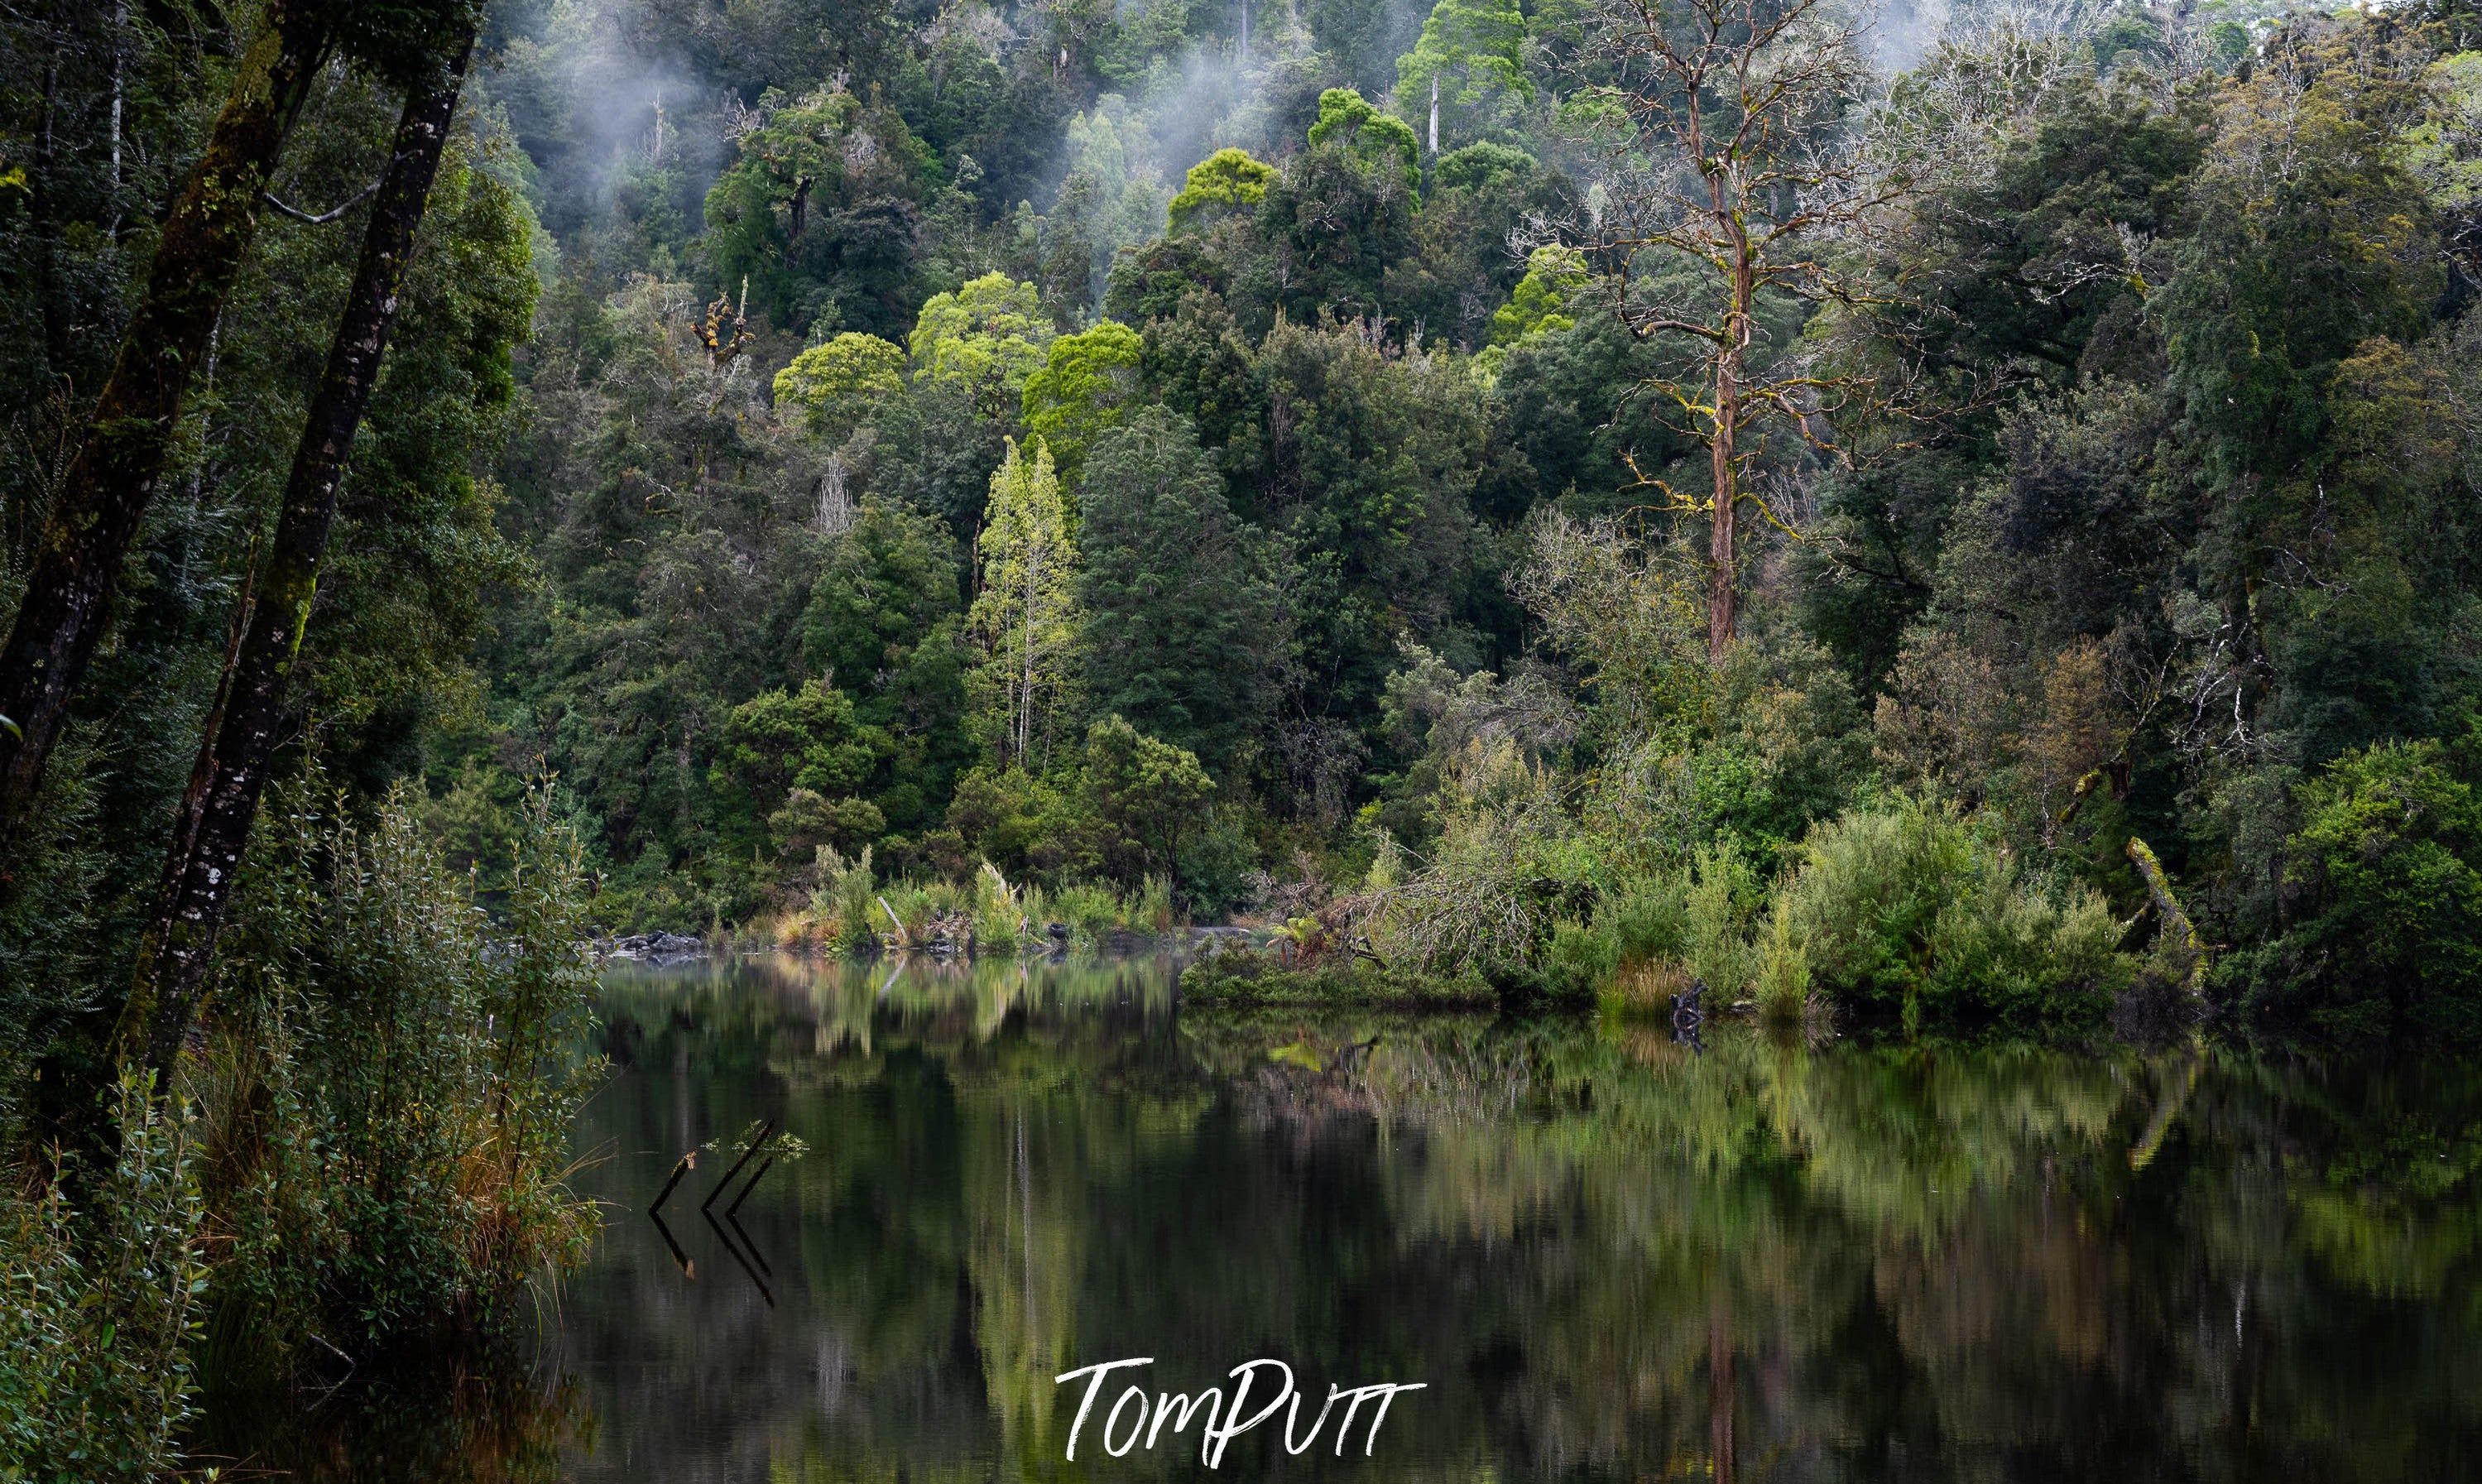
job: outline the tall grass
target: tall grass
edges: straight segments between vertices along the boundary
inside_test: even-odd
[[[869,849],[852,862],[822,846],[815,874],[818,882],[806,910],[774,921],[772,937],[787,948],[830,947],[846,952],[866,952],[878,947],[922,947],[936,942],[984,953],[1050,948],[1056,941],[1046,930],[1055,922],[1068,928],[1070,942],[1098,946],[1122,932],[1157,936],[1172,934],[1186,922],[1169,877],[1149,875],[1124,893],[1101,883],[1070,883],[1048,891],[1032,882],[1012,882],[989,861],[963,882],[937,877],[873,881]]]

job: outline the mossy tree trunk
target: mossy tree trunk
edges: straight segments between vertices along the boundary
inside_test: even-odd
[[[331,7],[315,0],[270,0],[201,155],[163,225],[144,297],[124,331],[82,445],[47,517],[23,597],[0,662],[0,873],[10,865],[16,837],[66,720],[70,701],[106,628],[123,565],[165,469],[187,389],[255,232],[261,199],[284,143],[332,45]]]
[[[454,119],[474,40],[469,27],[432,81],[409,90],[394,138],[390,163],[375,197],[357,269],[292,464],[277,526],[251,610],[176,823],[163,890],[123,1024],[125,1037],[145,1036],[144,1055],[164,1086],[198,1005],[221,922],[288,711],[289,682],[308,622],[349,455],[375,386],[410,257]]]

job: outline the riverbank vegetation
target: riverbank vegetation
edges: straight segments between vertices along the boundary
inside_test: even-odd
[[[1284,973],[1381,1003],[1408,984],[1523,1005],[1707,992],[1780,1019],[2090,1027],[2127,1003],[2346,1034],[2482,1035],[2482,669],[2475,639],[2477,36],[2464,0],[2332,15],[2237,0],[2193,9],[1959,5],[1934,29],[1819,0],[1441,0],[1438,6],[759,1],[722,9],[584,0],[164,3],[0,16],[0,1092],[13,1397],[32,1473],[135,1471],[177,1424],[186,1353],[254,1343],[280,1372],[505,1311],[521,1277],[575,1257],[590,1223],[561,1180],[592,938],[661,927],[846,952],[886,939],[1025,951],[1246,915],[1282,939],[1273,962],[1224,967],[1263,1002]],[[79,1431],[116,1407],[168,1419],[126,1437]]]

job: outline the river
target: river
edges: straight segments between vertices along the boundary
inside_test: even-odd
[[[1149,1408],[1262,1357],[1287,1364],[1310,1422],[1331,1386],[1405,1385],[1377,1427],[1365,1407],[1338,1456],[1334,1425],[1294,1456],[1272,1422],[1231,1438],[1215,1476],[1450,1480],[2424,1480],[2469,1476],[2482,1455],[2482,1072],[2442,1061],[2244,1048],[1905,1045],[1714,1025],[1691,1045],[1661,1022],[1180,1013],[1166,961],[822,964],[758,958],[607,977],[601,1011],[613,1073],[579,1126],[580,1183],[608,1206],[594,1259],[544,1309],[522,1377],[366,1402],[304,1470],[324,1477],[789,1481],[1205,1476],[1197,1424],[1111,1458],[1106,1412],[1132,1380]],[[1083,1383],[1054,1384],[1071,1368],[1143,1356],[1153,1364],[1113,1374],[1066,1461]],[[723,1186],[738,1139],[765,1123],[787,1134]],[[647,1211],[683,1153],[708,1144],[662,1211]]]

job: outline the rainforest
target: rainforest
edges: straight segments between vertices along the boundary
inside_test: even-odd
[[[1414,1476],[2128,1477],[2438,1476],[2482,1424],[2445,1377],[2473,1362],[2482,924],[2482,13],[2457,0],[13,0],[0,8],[0,1482],[285,1471],[335,1478],[1058,1476],[1054,1372],[1126,1354],[1200,1378],[1246,1358],[1408,1386],[1391,1438]],[[738,1335],[767,1392],[740,1411],[645,1390],[665,1356],[704,1379],[699,1313]],[[2367,1347],[2387,1325],[2418,1327],[2430,1372]],[[2090,1406],[2091,1435],[2030,1401],[2035,1379]]]

